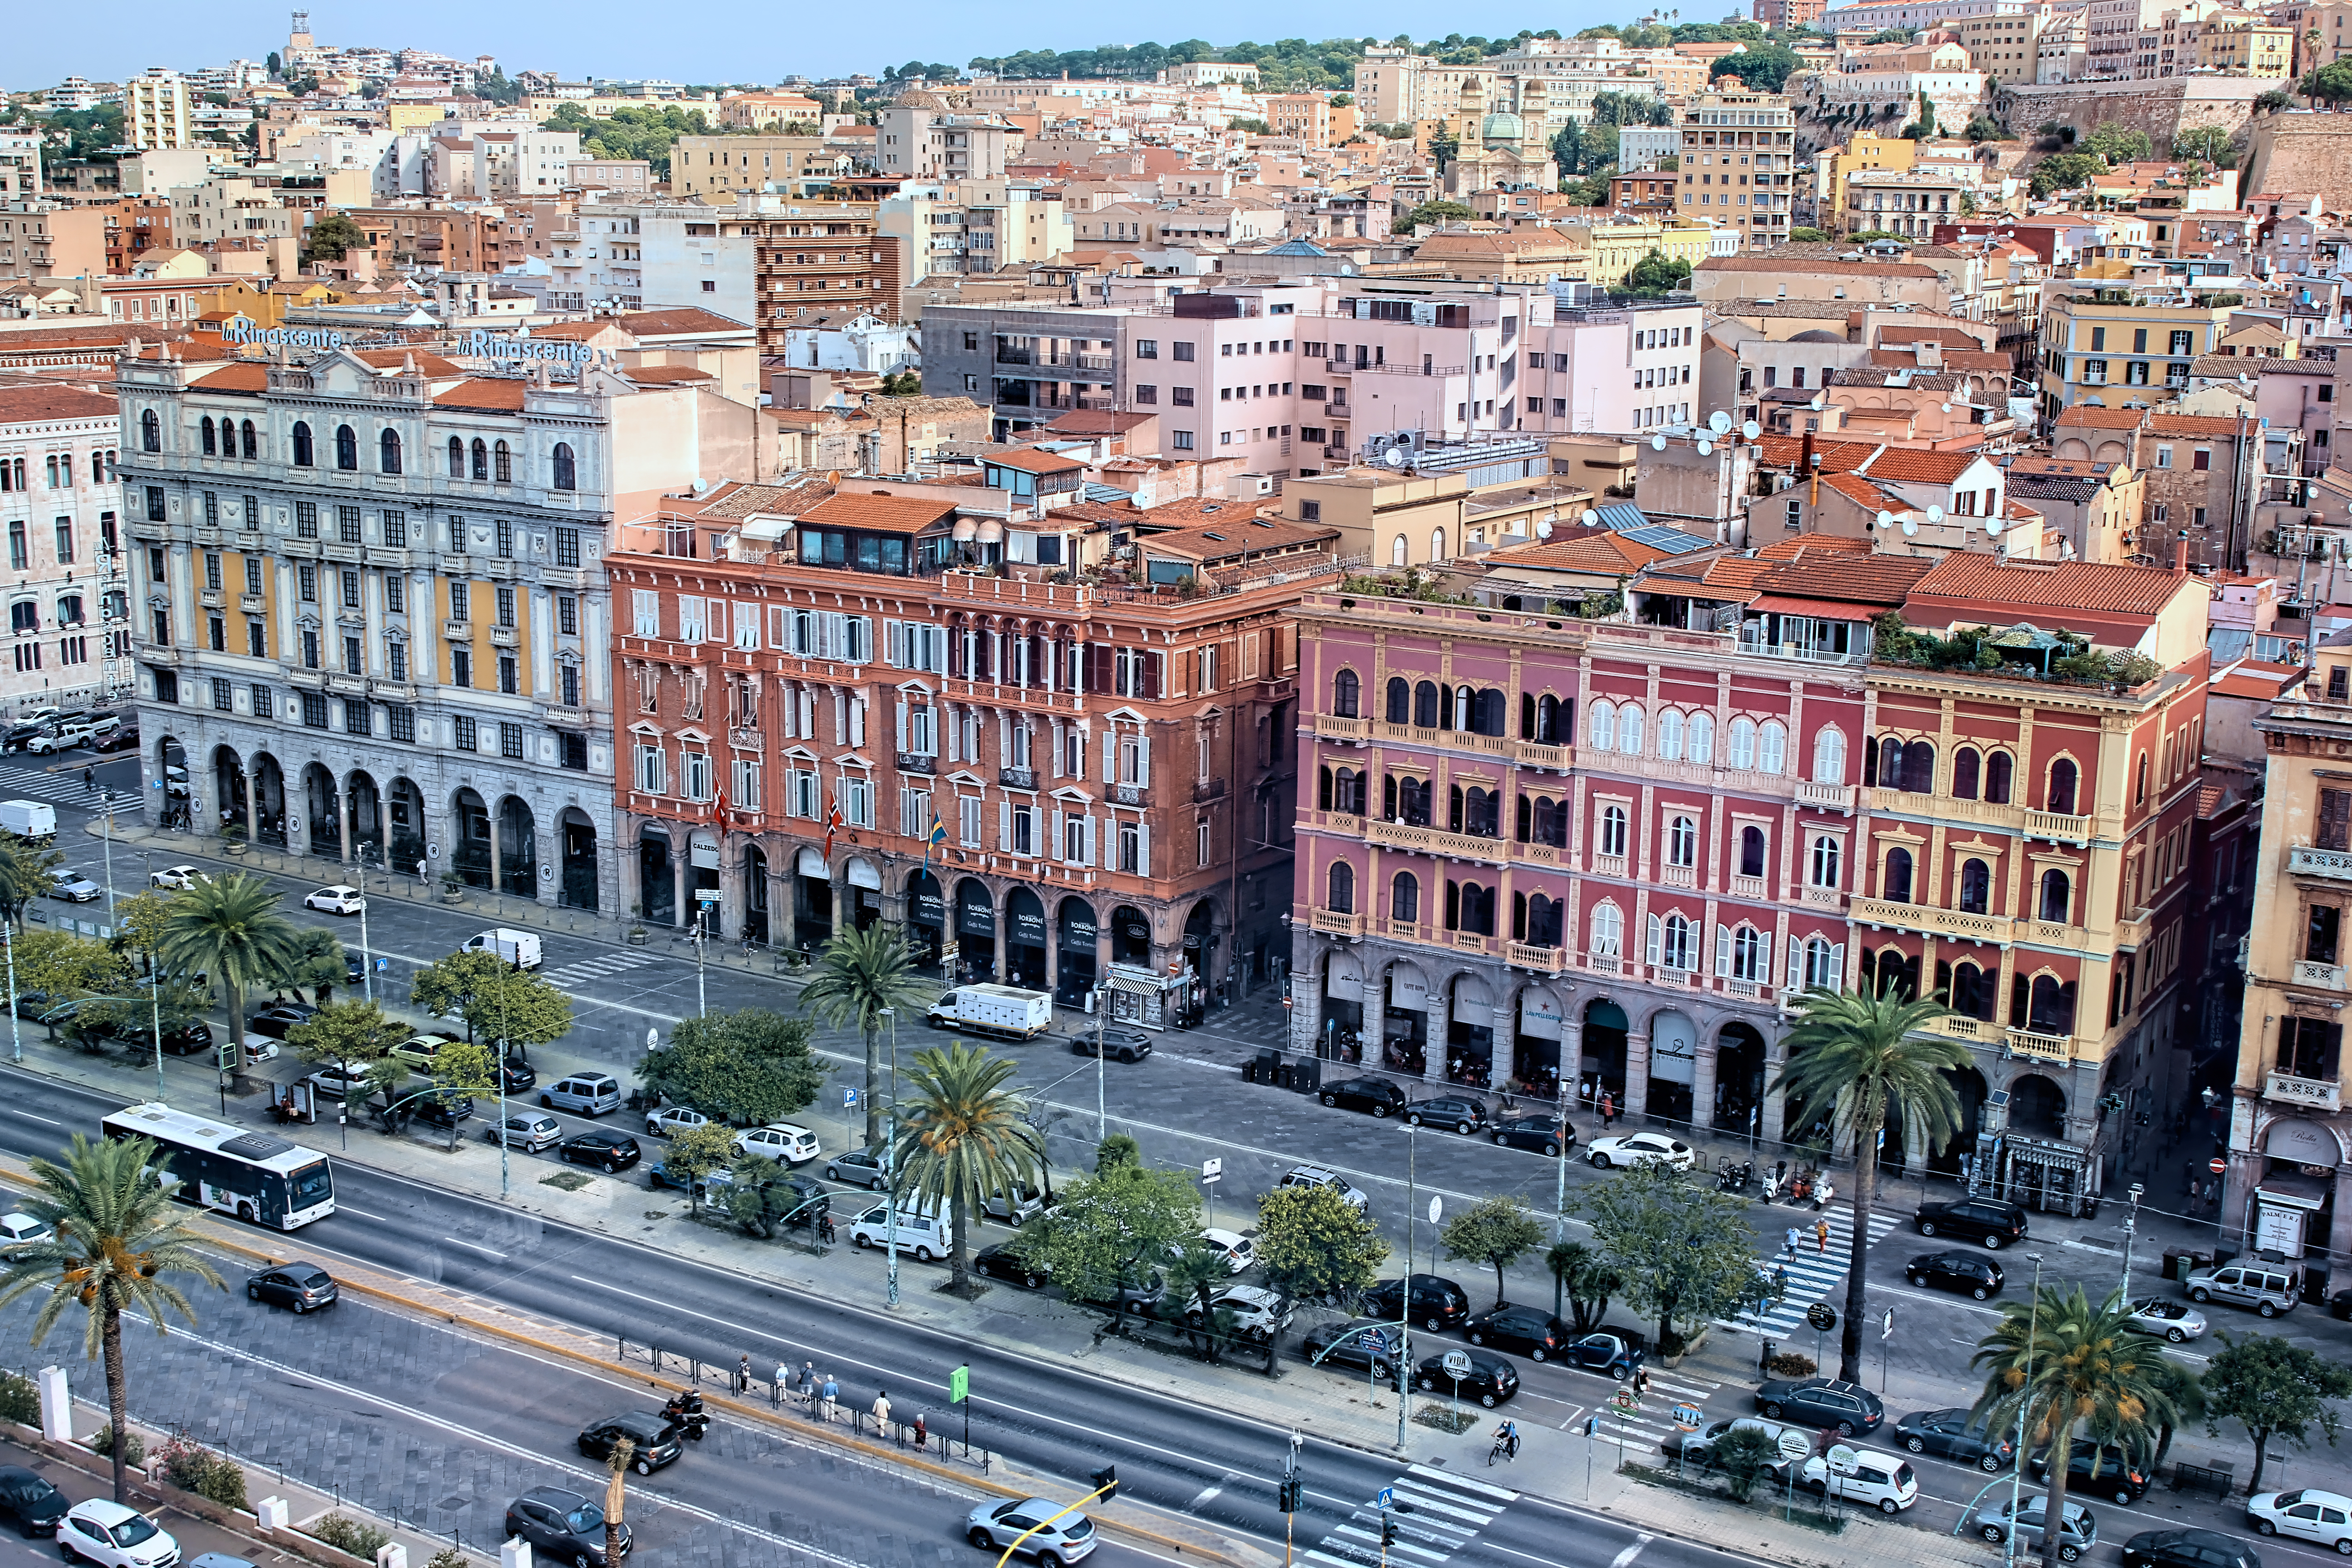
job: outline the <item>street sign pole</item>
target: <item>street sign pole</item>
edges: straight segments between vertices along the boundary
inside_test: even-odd
[[[1214,1227],[1214,1191],[1222,1177],[1222,1158],[1208,1158],[1203,1160],[1202,1167],[1202,1181],[1207,1191],[1209,1226]]]
[[[1887,1342],[1891,1338],[1894,1327],[1895,1314],[1893,1307],[1885,1310],[1882,1326],[1882,1382],[1881,1394],[1885,1394],[1887,1384]]]
[[[969,1396],[969,1367],[967,1363],[953,1370],[950,1374],[950,1392],[951,1403],[960,1404],[963,1406],[964,1447],[966,1459],[970,1458],[971,1403]]]

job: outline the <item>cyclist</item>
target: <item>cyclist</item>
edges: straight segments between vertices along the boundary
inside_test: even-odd
[[[1519,1434],[1515,1422],[1506,1418],[1498,1426],[1494,1435],[1494,1443],[1488,1460],[1490,1468],[1497,1456],[1508,1460],[1515,1460],[1519,1447]]]

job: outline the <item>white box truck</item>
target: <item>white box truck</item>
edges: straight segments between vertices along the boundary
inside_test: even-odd
[[[965,984],[941,996],[929,1010],[929,1022],[935,1028],[951,1028],[1013,1038],[1034,1039],[1044,1034],[1052,1025],[1053,1005],[1050,994],[992,984]]]
[[[525,970],[537,970],[542,963],[541,940],[536,933],[510,928],[496,928],[478,934],[465,942],[460,951],[488,952],[507,963]]]
[[[57,829],[55,809],[49,804],[30,800],[16,799],[0,802],[0,829],[19,837],[40,839],[53,838]]]

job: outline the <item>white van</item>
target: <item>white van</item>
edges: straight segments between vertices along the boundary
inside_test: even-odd
[[[929,1010],[929,1023],[936,1028],[954,1028],[1018,1039],[1034,1039],[1052,1026],[1053,1005],[1051,994],[992,984],[966,984],[941,996]]]
[[[1806,1459],[1796,1484],[1853,1502],[1874,1507],[1890,1517],[1914,1505],[1919,1491],[1916,1472],[1901,1456],[1837,1444],[1825,1455]]]
[[[462,945],[461,952],[491,953],[505,962],[523,970],[537,970],[542,963],[541,940],[536,933],[510,928],[496,928],[473,936]]]
[[[920,1205],[901,1205],[897,1215],[895,1239],[898,1250],[911,1252],[919,1260],[927,1262],[948,1257],[951,1249],[952,1226],[948,1217],[927,1213]],[[889,1205],[877,1205],[858,1215],[850,1227],[850,1240],[855,1247],[876,1248],[888,1246],[892,1236]]]
[[[56,816],[53,805],[37,801],[16,799],[0,801],[0,829],[19,837],[37,839],[53,838],[57,831]]]

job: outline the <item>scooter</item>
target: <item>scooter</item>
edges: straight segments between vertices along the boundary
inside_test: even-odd
[[[704,1410],[702,1398],[698,1392],[686,1391],[672,1396],[663,1408],[663,1418],[690,1440],[700,1441],[704,1436],[710,1420]]]
[[[1717,1186],[1720,1192],[1743,1192],[1753,1173],[1751,1163],[1744,1163],[1738,1165],[1726,1164],[1718,1168]]]

